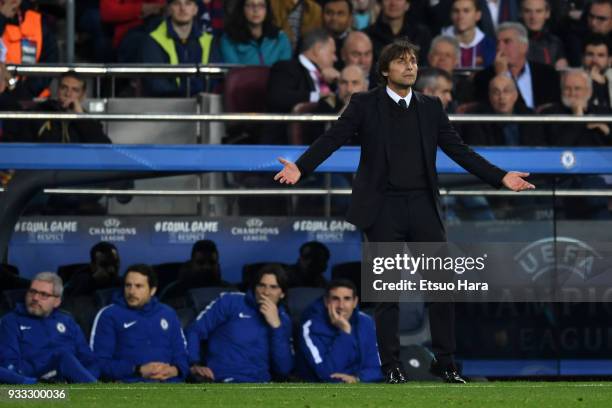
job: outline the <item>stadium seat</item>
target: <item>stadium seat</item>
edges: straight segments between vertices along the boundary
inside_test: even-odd
[[[176,311],[177,315],[181,323],[181,327],[184,329],[193,321],[196,316],[196,315],[195,311],[191,308],[182,308],[177,310]]]
[[[25,302],[24,301],[27,290],[27,288],[18,289],[6,290],[3,291],[1,296],[0,306],[2,309],[11,310],[15,307],[17,303]]]
[[[75,272],[79,271],[85,268],[90,264],[87,263],[76,263],[63,265],[58,266],[56,272],[60,276],[65,286],[69,282]]]
[[[302,145],[306,144],[303,137],[304,127],[309,125],[308,123],[298,122],[290,122],[287,127],[289,144],[294,145]],[[300,114],[305,113],[311,113],[315,110],[317,106],[317,102],[302,102],[294,106],[291,113],[296,113]]]
[[[287,299],[287,303],[290,315],[294,324],[295,325],[299,324],[303,311],[317,299],[324,295],[325,291],[323,288],[301,287],[289,288]]]
[[[153,268],[157,274],[158,282],[157,293],[159,294],[163,293],[164,289],[171,283],[177,280],[181,266],[183,265],[183,262],[170,262],[154,265]]]
[[[236,290],[231,287],[203,287],[189,290],[188,295],[188,302],[191,306],[192,309],[198,313],[206,307],[209,303],[217,298],[221,293],[226,292],[231,292]]]

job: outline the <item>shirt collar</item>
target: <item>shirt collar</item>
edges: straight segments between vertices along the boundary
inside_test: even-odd
[[[386,91],[388,95],[396,104],[398,103],[400,99],[404,99],[406,102],[406,106],[409,106],[412,96],[412,88],[409,92],[407,96],[403,98],[392,90],[389,86],[386,86]]]
[[[314,63],[307,58],[307,57],[302,54],[301,53],[298,57],[299,61],[309,72],[318,71],[318,69],[314,64]]]

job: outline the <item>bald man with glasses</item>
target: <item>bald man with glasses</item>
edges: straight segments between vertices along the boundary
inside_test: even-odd
[[[0,383],[25,384],[32,384],[42,381],[64,381],[74,383],[94,383],[100,374],[95,356],[89,348],[80,328],[70,316],[58,310],[63,290],[63,282],[57,274],[43,271],[34,277],[26,294],[24,303],[19,303],[13,311],[4,316],[0,322]]]

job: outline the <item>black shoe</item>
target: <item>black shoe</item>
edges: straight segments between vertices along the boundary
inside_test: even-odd
[[[405,375],[402,370],[398,367],[396,367],[387,371],[386,374],[385,378],[385,382],[389,384],[398,384],[407,383],[408,381]]]
[[[430,368],[430,373],[440,378],[447,383],[466,384],[467,382],[458,372],[454,365],[443,366],[436,361],[433,361]]]

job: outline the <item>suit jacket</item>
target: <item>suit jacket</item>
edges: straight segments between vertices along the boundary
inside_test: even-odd
[[[504,127],[508,124],[502,123],[493,123],[482,122],[478,123],[468,123],[460,126],[459,130],[465,142],[470,145],[481,146],[502,146],[506,145],[504,133]],[[519,134],[519,146],[546,146],[548,145],[544,136],[542,126],[539,124],[517,123]],[[488,114],[494,114],[496,113],[490,104],[481,104],[471,111],[465,113]],[[521,104],[516,104],[512,114],[532,115],[534,112]]]
[[[278,113],[290,113],[296,104],[303,102],[309,102],[310,98],[310,92],[315,91],[315,86],[311,77],[307,69],[306,69],[297,58],[291,60],[279,61],[272,66],[268,82],[267,91],[267,107],[269,112]],[[280,123],[272,123],[265,126],[264,136],[261,143],[270,144],[288,144],[286,124]]]
[[[386,88],[383,86],[368,92],[353,95],[347,108],[332,128],[318,138],[296,162],[303,177],[312,171],[350,138],[354,137],[361,147],[360,160],[353,186],[352,197],[347,217],[348,221],[363,229],[367,228],[375,222],[383,202],[387,180],[387,167],[390,124]],[[439,99],[426,96],[413,90],[413,99],[412,103],[416,103],[419,129],[422,140],[424,160],[428,179],[440,224],[444,228],[441,215],[436,167],[436,158],[438,146],[451,158],[467,170],[493,186],[499,187],[505,172],[487,161],[468,147],[461,139],[450,123]]]
[[[532,83],[532,88],[535,107],[551,103],[555,103],[559,102],[561,98],[560,91],[560,76],[553,66],[529,61]],[[495,76],[494,66],[490,66],[482,71],[478,72],[474,78],[475,97],[478,101],[488,101],[488,88],[490,80]],[[524,105],[524,101],[519,92],[520,100]]]

